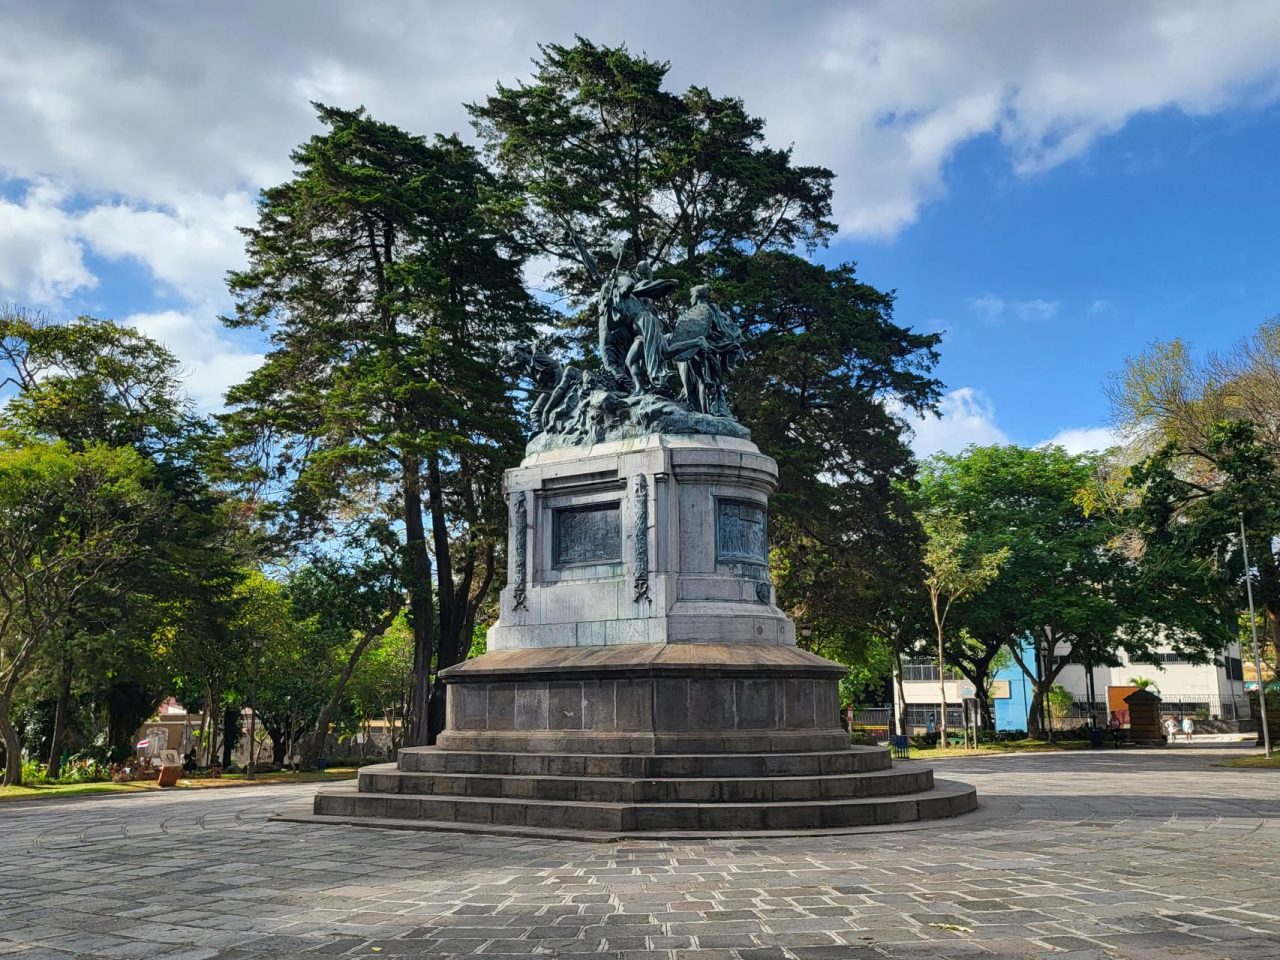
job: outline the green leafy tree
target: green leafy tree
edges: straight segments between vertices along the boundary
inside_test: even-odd
[[[1183,583],[1160,584],[1123,543],[1127,518],[1094,493],[1106,464],[1097,454],[1071,455],[1060,448],[972,447],[959,455],[939,455],[926,464],[920,479],[921,497],[967,518],[974,549],[984,552],[1007,548],[1008,558],[992,585],[952,610],[957,622],[983,649],[982,658],[1003,644],[1034,687],[1028,729],[1034,735],[1045,733],[1045,698],[1067,664],[1119,665],[1118,651],[1125,650],[1135,662],[1150,657],[1158,644],[1171,644],[1192,659],[1206,660],[1222,639],[1186,628],[1196,611],[1179,597]],[[986,678],[975,671],[975,656],[948,651],[949,659],[980,689]],[[1028,640],[1033,654],[1023,652]]]
[[[5,747],[5,784],[21,783],[21,744],[10,714],[18,688],[40,651],[61,638],[76,615],[81,597],[91,591],[107,591],[131,559],[137,536],[159,508],[157,495],[147,481],[148,463],[131,448],[112,448],[92,443],[76,451],[60,442],[25,441],[0,435],[0,665],[0,731]]]
[[[319,637],[328,642],[330,652],[315,659],[334,663],[338,669],[327,677],[312,729],[299,743],[300,762],[304,769],[312,768],[321,755],[332,727],[346,696],[348,686],[366,650],[382,638],[400,613],[404,597],[396,565],[386,563],[353,563],[334,560],[316,560],[291,578],[289,588],[294,615],[315,625]]]
[[[404,617],[400,615],[361,659],[351,680],[349,696],[367,734],[376,720],[382,722],[387,732],[389,749],[393,752],[402,745],[404,719],[408,706],[412,683],[412,634]]]
[[[1280,567],[1273,545],[1280,532],[1275,480],[1280,462],[1280,320],[1275,317],[1225,351],[1200,358],[1181,339],[1157,344],[1133,359],[1107,384],[1115,419],[1129,439],[1116,475],[1116,485],[1132,496],[1123,502],[1133,508],[1134,549],[1168,581],[1184,585],[1183,602],[1202,607],[1204,629],[1217,632],[1224,618],[1223,606],[1243,609],[1243,567],[1238,544],[1240,514],[1245,514],[1257,601],[1268,626],[1264,641],[1274,659],[1280,647]]]
[[[506,88],[469,108],[490,158],[500,171],[520,183],[529,198],[529,242],[560,264],[548,277],[553,288],[579,304],[595,291],[565,231],[570,225],[601,261],[614,259],[599,252],[620,243],[628,259],[650,258],[663,275],[687,284],[708,282],[744,331],[746,356],[729,394],[735,413],[780,467],[780,486],[771,503],[771,533],[780,602],[819,636],[845,635],[840,646],[856,652],[885,629],[876,619],[886,596],[902,589],[901,570],[919,566],[921,533],[901,494],[914,469],[897,412],[932,409],[940,386],[930,375],[939,337],[915,333],[892,320],[893,297],[861,281],[851,263],[827,269],[798,255],[824,245],[836,228],[830,219],[831,171],[794,163],[790,151],[766,145],[763,119],[749,115],[741,101],[694,86],[681,93],[665,89],[668,65],[578,37],[574,45],[544,45],[530,81]],[[589,356],[591,310],[568,318]]]
[[[86,316],[61,324],[38,312],[14,308],[0,312],[0,393],[11,387],[14,392],[3,410],[3,423],[25,434],[61,439],[75,449],[90,442],[111,446],[130,446],[150,456],[167,451],[180,458],[187,435],[199,431],[179,388],[177,361],[167,350],[134,329]]]
[[[941,705],[939,720],[940,742],[945,746],[947,739],[946,667],[950,661],[947,655],[947,620],[953,605],[985,590],[998,576],[1009,556],[1009,547],[1002,546],[988,552],[973,549],[963,514],[935,510],[923,513],[922,522],[927,538],[924,553],[924,583],[935,634]]]
[[[309,734],[341,668],[339,643],[318,616],[304,617],[293,605],[287,577],[274,578],[255,572],[241,584],[241,604],[235,628],[251,645],[256,638],[261,644],[256,711],[259,725],[272,742],[271,763],[282,765]]]
[[[1069,717],[1075,702],[1073,693],[1062,685],[1055,683],[1050,687],[1046,697],[1051,723],[1055,729],[1061,729],[1065,720]]]
[[[262,366],[229,393],[228,442],[256,496],[272,506],[277,528],[293,544],[328,535],[344,513],[382,517],[384,531],[401,537],[401,571],[416,643],[411,742],[427,743],[443,724],[443,687],[431,677],[467,653],[475,617],[499,569],[498,542],[506,527],[500,475],[518,449],[520,432],[507,386],[505,346],[528,337],[543,314],[522,285],[523,252],[512,239],[523,206],[517,190],[484,169],[472,149],[453,136],[427,140],[355,112],[316,105],[325,130],[294,151],[295,177],[262,193],[257,224],[245,230],[249,267],[230,278],[238,306],[229,324],[269,328],[273,347]]]
[[[37,674],[57,703],[48,742],[50,774],[56,775],[73,704],[85,704],[105,718],[91,717],[117,751],[132,749],[132,733],[165,694],[166,668],[155,647],[157,637],[176,628],[175,615],[213,625],[199,640],[214,644],[241,543],[235,506],[210,487],[207,477],[211,424],[194,414],[179,387],[177,362],[169,352],[134,329],[86,316],[59,324],[40,314],[14,309],[0,315],[0,378],[14,391],[0,413],[2,427],[27,440],[60,441],[76,452],[97,445],[136,452],[151,464],[145,479],[165,505],[137,534],[131,559],[112,581],[79,592],[59,634],[42,650]],[[28,687],[30,696],[44,695],[39,687]]]
[[[749,115],[738,98],[718,97],[695,85],[680,95],[663,88],[669,65],[579,37],[573,45],[542,45],[532,80],[513,87],[499,86],[495,94],[468,108],[493,162],[523,185],[530,202],[529,236],[537,247],[561,263],[552,280],[560,287],[586,294],[592,285],[564,231],[572,223],[589,246],[602,249],[621,239],[635,258],[646,256],[692,278],[707,257],[821,246],[836,229],[829,219],[833,173],[825,168],[792,164],[791,151],[766,146],[763,120]]]
[[[1249,537],[1248,548],[1256,600],[1268,625],[1273,651],[1280,600],[1280,565],[1277,561],[1274,531],[1280,531],[1280,475],[1273,452],[1259,438],[1258,430],[1250,421],[1225,421],[1212,428],[1196,456],[1214,467],[1208,476],[1189,472],[1186,454],[1178,441],[1170,441],[1125,474],[1126,486],[1136,495],[1125,515],[1138,539],[1138,555],[1152,593],[1182,612],[1185,634],[1203,638],[1207,645],[1220,648],[1237,638],[1240,612],[1245,606],[1245,567],[1240,535],[1242,521]]]

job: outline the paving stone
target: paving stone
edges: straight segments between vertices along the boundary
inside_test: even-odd
[[[269,960],[310,956],[473,958],[591,955],[619,960],[847,960],[940,957],[1037,958],[1067,960],[1276,960],[1280,951],[1280,792],[1272,775],[1217,766],[1224,751],[1131,751],[1116,757],[1086,752],[939,762],[938,775],[977,785],[985,807],[976,815],[919,829],[848,836],[644,841],[609,844],[373,830],[270,822],[269,812],[285,803],[305,806],[313,788],[275,785],[219,791],[113,796],[92,801],[0,804],[0,957],[70,960],[145,957],[166,960]]]

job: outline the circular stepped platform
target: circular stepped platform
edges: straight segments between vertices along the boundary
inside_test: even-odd
[[[500,753],[447,750],[430,747],[401,750],[397,763],[361,768],[358,784],[324,788],[316,795],[312,815],[287,819],[426,830],[471,830],[598,840],[643,836],[677,837],[807,832],[843,832],[952,817],[977,809],[976,790],[965,784],[935,780],[930,768],[895,769],[885,748],[860,747],[795,753],[637,754]]]

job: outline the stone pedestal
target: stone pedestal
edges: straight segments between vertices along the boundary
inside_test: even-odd
[[[736,642],[793,645],[793,623],[775,606],[768,576],[767,529],[768,496],[778,481],[776,464],[745,439],[655,435],[583,448],[564,448],[532,455],[505,477],[510,507],[508,582],[501,594],[500,622],[489,631],[489,650],[629,644]]]
[[[837,684],[845,668],[788,645],[675,643],[497,651],[449,670],[448,726],[437,742],[442,749],[593,754],[786,752],[841,749],[849,740],[839,721]]]
[[[532,454],[505,476],[509,505],[508,578],[485,655],[441,672],[448,689],[447,726],[434,747],[402,750],[397,764],[362,769],[357,790],[330,788],[316,797],[315,818],[405,827],[488,829],[603,838],[641,831],[700,835],[798,829],[840,830],[958,815],[976,808],[976,794],[969,786],[935,781],[929,768],[894,769],[885,748],[851,748],[839,720],[838,684],[847,669],[796,647],[794,625],[776,606],[768,572],[768,497],[777,482],[776,464],[747,440],[728,437],[654,435],[585,447],[561,448]]]

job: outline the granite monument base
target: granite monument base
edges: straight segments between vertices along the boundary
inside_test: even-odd
[[[397,763],[362,768],[356,787],[325,788],[316,797],[312,820],[417,829],[466,829],[604,840],[632,835],[705,836],[798,831],[840,832],[956,816],[977,808],[973,787],[939,780],[925,767],[894,768],[887,749],[851,746],[838,720],[838,682],[846,669],[798,648],[773,644],[701,643],[496,651],[448,670],[448,724],[435,746],[401,750]]]

